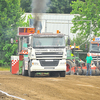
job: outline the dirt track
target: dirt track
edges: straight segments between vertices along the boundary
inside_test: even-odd
[[[9,72],[0,72],[0,90],[1,90],[8,93],[8,94],[16,96],[22,98],[26,100],[100,100],[100,76],[80,76],[70,75],[69,77],[67,74],[65,78],[59,77],[32,77],[32,78],[24,76],[18,75],[13,75]],[[0,94],[0,100],[20,100],[15,98],[9,97],[1,93]]]

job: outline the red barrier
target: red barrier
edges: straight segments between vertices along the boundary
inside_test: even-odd
[[[19,60],[12,60],[11,73],[14,74],[18,74],[19,72]]]

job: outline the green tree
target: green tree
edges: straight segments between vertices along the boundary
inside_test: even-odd
[[[21,0],[21,7],[25,12],[30,13],[32,12],[32,0]]]
[[[0,0],[0,40],[1,46],[0,44],[0,49],[2,49],[2,46],[6,45],[4,44],[8,39],[9,41],[9,33],[11,35],[15,35],[15,31],[13,34],[12,32],[16,27],[16,22],[18,22],[20,17],[21,15],[22,17],[23,12],[21,8],[20,7],[20,0]]]
[[[72,7],[70,5],[71,1],[77,1],[75,0],[51,0],[49,7],[49,10],[46,12],[53,13],[70,13],[72,11]]]
[[[6,62],[10,62],[10,55],[12,54],[16,54],[16,52],[17,44],[11,45],[10,42],[11,37],[14,38],[15,38],[16,34],[17,36],[17,31],[18,25],[22,24],[22,23],[24,19],[25,18],[21,18],[21,17],[24,13],[20,7],[20,0],[0,0],[0,64],[2,63],[4,64]]]
[[[18,43],[16,43],[15,38],[16,34],[17,36],[18,27],[29,27],[29,19],[32,19],[32,15],[30,14],[28,17],[26,23],[25,20],[25,16],[18,19],[20,20],[17,22],[16,23],[16,28],[12,29],[11,33],[10,31],[8,31],[9,39],[7,42],[6,40],[4,47],[3,45],[3,50],[5,53],[4,52],[4,57],[3,58],[5,59],[0,60],[0,65],[2,65],[6,64],[7,66],[7,62],[9,66],[10,62],[10,59],[12,55],[17,55],[18,54],[17,50],[18,52]],[[12,38],[14,39],[14,43],[11,44],[10,41],[11,37]],[[15,35],[12,36],[12,35],[15,31]]]
[[[83,39],[85,39],[89,37],[90,37],[91,34],[98,35],[99,37],[100,33],[100,14],[99,16],[100,12],[100,5],[99,7],[100,3],[100,0],[85,0],[85,2],[78,0],[76,1],[72,1],[72,5],[71,5],[73,10],[72,10],[71,14],[79,14],[75,16],[76,17],[72,19],[74,20],[72,21],[74,25],[71,30],[73,34],[74,33],[76,33],[77,31],[78,35],[83,36]],[[91,20],[92,22],[91,28],[90,25],[91,24],[90,21],[74,21],[77,20]]]
[[[77,0],[48,0],[50,1],[47,5],[49,9],[47,12],[50,13],[70,13],[72,11],[72,7],[71,6],[70,7],[71,1],[75,1]],[[32,0],[21,0],[21,7],[25,12],[30,13],[32,12]],[[86,0],[82,0],[80,1],[84,1]]]

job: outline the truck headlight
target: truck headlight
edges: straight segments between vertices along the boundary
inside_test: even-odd
[[[36,62],[32,63],[32,65],[39,65],[37,64],[39,63]]]

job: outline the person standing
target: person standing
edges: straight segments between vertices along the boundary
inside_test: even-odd
[[[92,74],[91,67],[92,63],[92,59],[93,60],[91,56],[90,57],[90,53],[87,53],[86,61],[87,65],[87,71],[86,75],[88,76],[88,72],[90,68],[90,77]]]

